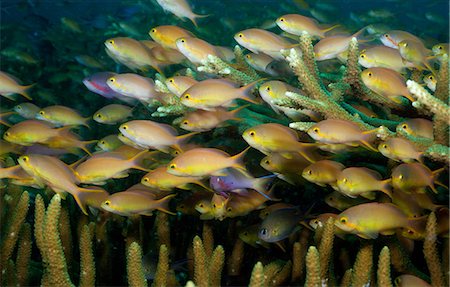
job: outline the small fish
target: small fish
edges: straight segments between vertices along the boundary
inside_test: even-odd
[[[371,191],[380,191],[384,193],[390,197],[392,197],[390,186],[391,179],[382,180],[381,175],[377,172],[373,170],[363,167],[348,167],[350,168],[343,169],[338,176],[336,182],[340,192],[350,197],[355,197],[359,195],[369,199],[375,199],[375,195]]]
[[[4,72],[0,71],[0,95],[1,95],[11,100],[16,100],[11,96],[14,94],[19,94],[26,98],[26,99],[31,100],[31,98],[28,94],[28,91],[34,84],[26,86],[21,86],[18,82],[20,81],[19,80],[8,74]]]
[[[182,20],[185,20],[182,18],[186,18],[190,19],[195,26],[198,27],[196,20],[198,18],[202,18],[210,16],[208,15],[201,15],[193,13],[189,5],[186,0],[156,0],[159,5],[166,11],[168,11],[176,16]]]
[[[195,65],[199,65],[203,62],[207,60],[208,56],[211,55],[221,58],[223,58],[222,54],[216,47],[205,41],[201,39],[192,37],[183,37],[176,40],[176,45],[178,50],[191,62]]]
[[[266,72],[266,69],[269,64],[275,60],[271,57],[263,53],[250,53],[245,55],[245,61],[254,69],[260,72]]]
[[[356,38],[366,30],[366,26],[354,34],[349,36],[330,36],[322,39],[317,43],[314,46],[315,60],[320,61],[336,58],[338,54],[340,54],[348,49],[350,42],[352,38]]]
[[[158,198],[153,194],[149,192],[128,191],[118,192],[111,195],[101,204],[102,208],[107,211],[124,216],[141,215],[151,216],[154,209],[173,215],[176,215],[169,210],[169,203],[172,198],[176,196],[176,194],[170,194],[165,196],[161,198]]]
[[[268,215],[277,210],[287,208],[294,208],[295,206],[290,204],[279,202],[281,203],[276,203],[266,207],[260,211],[259,216],[261,219],[265,219]]]
[[[420,70],[428,70],[435,73],[429,62],[431,51],[425,47],[425,46],[421,41],[407,40],[403,40],[398,44],[398,48],[401,55],[404,60],[413,63],[416,68]]]
[[[172,25],[162,25],[164,26],[159,26],[152,28],[149,32],[150,37],[156,42],[162,46],[166,48],[177,49],[176,40],[182,38],[195,37],[191,32],[184,29],[180,27]]]
[[[167,172],[167,166],[163,165],[153,170],[148,173],[143,177],[142,176],[141,182],[143,185],[165,191],[168,190],[172,190],[175,188],[186,189],[190,189],[187,184],[196,184],[208,190],[212,190],[204,185],[201,181],[201,177],[186,177],[176,176]]]
[[[82,31],[80,25],[74,20],[66,17],[62,17],[60,20],[62,24],[63,24],[65,28],[74,33],[82,33]]]
[[[401,103],[401,96],[405,97],[412,102],[416,101],[415,100],[410,93],[406,86],[405,80],[399,73],[395,71],[390,69],[377,67],[378,68],[370,68],[365,70],[361,72],[361,78],[364,84],[371,90],[376,93],[380,95],[388,98],[397,103]]]
[[[286,159],[286,154],[276,153],[270,153],[260,161],[260,165],[266,170],[276,174],[281,179],[293,184],[293,182],[298,181],[300,172],[309,165],[311,164],[310,161],[305,158],[301,155],[297,153],[290,153]],[[293,181],[294,177],[296,180]]]
[[[243,158],[249,147],[234,156],[231,156],[227,153],[221,150],[213,148],[195,148],[182,153],[173,159],[168,165],[168,172],[177,176],[187,176],[200,177],[210,175],[223,175],[223,169],[231,167],[243,170],[247,170],[242,162]]]
[[[426,224],[427,226],[427,216],[419,218],[423,220],[417,220],[414,225],[412,224],[402,230],[401,235],[408,238],[415,240],[424,240],[427,235]],[[440,237],[449,238],[449,209],[446,207],[441,207],[435,211],[436,221],[435,234]]]
[[[87,147],[88,145],[93,144],[97,142],[97,140],[87,141],[81,141],[77,134],[71,133],[69,129],[62,129],[57,135],[42,143],[50,148],[57,149],[64,149],[72,153],[77,154],[76,149],[81,149],[91,156],[91,154]]]
[[[32,103],[27,103],[29,102],[25,103],[22,103],[18,105],[17,105],[12,109],[16,112],[21,116],[27,119],[33,119],[35,118],[37,113],[42,109]]]
[[[252,246],[253,247],[257,248],[261,246],[265,248],[269,248],[269,245],[265,242],[261,240],[260,239],[258,235],[259,233],[260,226],[259,224],[255,224],[253,225],[244,227],[238,234],[239,238],[244,242]]]
[[[274,175],[271,175],[258,178],[254,178],[249,174],[240,170],[232,169],[228,169],[225,171],[226,175],[216,176],[211,176],[209,181],[210,185],[215,192],[230,192],[237,189],[245,189],[249,188],[253,189],[257,191],[261,194],[265,196],[266,190],[267,192],[267,187],[271,180],[273,180]]]
[[[371,202],[371,203],[360,204],[349,208],[339,214],[335,222],[335,226],[348,233],[355,234],[365,239],[376,239],[380,233],[384,235],[393,235],[397,229],[406,227],[410,224],[410,220],[399,208],[392,204],[388,203]]]
[[[434,92],[436,89],[437,81],[434,75],[430,74],[431,75],[424,76],[423,79],[424,82],[429,89]]]
[[[219,126],[223,126],[225,121],[232,120],[240,120],[240,118],[237,118],[236,113],[249,106],[245,105],[231,111],[224,108],[218,108],[214,111],[198,110],[188,113],[182,118],[180,120],[180,128],[188,131],[199,132],[209,131]]]
[[[328,119],[319,122],[307,130],[308,135],[318,142],[330,144],[340,144],[355,145],[360,144],[365,147],[373,151],[377,151],[371,146],[370,142],[373,136],[373,131],[362,131],[356,123],[350,121],[335,119]]]
[[[112,125],[125,121],[128,118],[132,116],[132,108],[129,107],[124,105],[116,104],[111,104],[106,106],[105,106],[96,112],[94,113],[93,118],[95,121],[100,123]]]
[[[179,64],[186,60],[186,57],[180,52],[177,49],[165,48],[161,46],[156,46],[150,50],[151,55],[158,61],[162,64],[166,65]]]
[[[113,134],[114,135],[109,135],[97,141],[97,147],[101,150],[106,152],[108,151],[112,151],[119,147],[123,145],[123,143],[119,140],[117,135]]]
[[[401,41],[406,40],[421,41],[419,38],[407,32],[399,30],[391,30],[387,32],[380,36],[380,40],[383,44],[383,45],[396,49],[398,49],[398,45]]]
[[[413,275],[405,274],[398,276],[394,281],[395,286],[398,287],[408,287],[412,286],[419,287],[431,287],[432,285],[420,278]]]
[[[423,216],[425,211],[423,207],[421,207],[417,198],[418,193],[405,192],[400,189],[394,188],[392,195],[392,203],[401,209],[408,217],[412,217],[417,218]]]
[[[415,118],[413,119],[409,119],[401,123],[397,126],[397,130],[400,129],[409,135],[416,137],[422,137],[432,139],[434,138],[433,131],[433,122],[429,120],[421,118]]]
[[[163,74],[159,65],[157,61],[152,57],[148,48],[142,43],[138,41],[131,38],[123,37],[118,37],[109,39],[104,42],[106,49],[107,54],[117,62],[121,63],[129,68],[134,71],[139,70],[146,71],[150,66],[156,70],[161,74]]]
[[[215,194],[211,192],[197,191],[190,196],[181,201],[177,206],[177,211],[183,213],[181,214],[194,215],[199,215],[199,213],[196,209],[197,204],[198,205],[202,205],[205,203],[210,203],[213,195]],[[199,208],[203,208],[203,206],[199,206]]]
[[[118,93],[124,96],[139,100],[139,101],[148,102],[159,95],[155,89],[155,85],[153,79],[141,76],[136,74],[130,73],[124,74],[117,74],[109,78],[106,82],[109,88]]]
[[[277,60],[284,60],[284,58],[280,51],[285,49],[289,49],[295,47],[296,45],[291,43],[284,38],[277,35],[271,32],[265,30],[253,28],[240,31],[234,35],[234,39],[242,46],[246,48],[252,52],[256,54],[263,53]]]
[[[67,128],[55,129],[48,123],[42,121],[34,120],[28,120],[21,122],[14,125],[6,131],[3,135],[3,139],[9,142],[17,144],[26,146],[30,146],[35,143],[44,143],[54,137],[58,136],[60,132]]]
[[[198,132],[195,132],[178,136],[176,131],[172,126],[148,120],[135,120],[124,123],[118,128],[122,135],[129,139],[139,147],[148,149],[151,148],[167,153],[169,152],[169,147],[172,147],[178,150],[181,150],[180,145]]]
[[[296,231],[300,221],[303,216],[298,208],[286,208],[277,210],[273,212],[263,220],[260,227],[259,234],[260,239],[266,242],[277,242],[282,240],[286,238]]]
[[[89,128],[88,121],[91,119],[88,117],[82,117],[78,112],[71,108],[65,106],[55,105],[51,106],[41,109],[36,115],[36,119],[46,121],[58,127],[67,126],[74,126],[81,125],[85,126]]]
[[[213,110],[218,107],[229,107],[235,99],[240,99],[254,103],[256,103],[250,93],[256,83],[255,81],[237,89],[236,85],[224,80],[216,79],[209,79],[196,83],[184,92],[181,97],[181,103],[188,107],[207,110]]]
[[[368,49],[363,50],[359,56],[358,61],[360,65],[366,68],[372,68],[376,67],[387,68],[393,70],[397,72],[404,72],[406,67],[413,67],[412,63],[405,63],[398,49],[391,48],[386,46],[376,46]]]
[[[326,29],[322,29],[319,24],[315,19],[307,17],[297,14],[288,14],[280,17],[276,20],[276,24],[284,31],[294,35],[300,36],[303,32],[307,32],[309,34],[314,37],[325,38],[325,33],[341,25],[335,25]]]
[[[103,69],[104,69],[104,65],[94,58],[88,55],[77,55],[79,56],[75,56],[75,60],[80,64],[90,68]]]
[[[15,154],[22,154],[23,148],[23,146],[8,142],[0,139],[0,157],[2,157],[2,156],[10,153]]]
[[[272,123],[267,124],[263,124],[252,127],[244,131],[242,136],[249,145],[267,155],[267,154],[276,152],[281,153],[283,156],[290,157],[289,153],[293,152],[297,152],[311,162],[315,161],[311,154],[311,148],[316,144],[312,144],[300,142],[296,131],[280,124]]]
[[[398,166],[392,170],[392,185],[396,188],[409,193],[413,191],[423,193],[422,189],[426,187],[430,187],[434,193],[438,193],[434,185],[436,183],[436,179],[441,171],[443,171],[443,168],[433,171],[424,165],[420,163],[403,163]]]
[[[174,94],[179,97],[188,89],[198,82],[194,79],[190,77],[184,76],[173,76],[175,77],[167,78],[165,82],[165,83],[168,89]]]
[[[315,230],[318,228],[320,228],[324,227],[325,224],[329,218],[332,218],[333,220],[337,218],[338,214],[330,213],[325,213],[321,214],[317,217],[310,220],[308,224]],[[337,228],[335,232],[339,230]]]
[[[367,199],[360,197],[354,198],[348,197],[337,191],[333,191],[333,192],[325,197],[325,201],[328,205],[341,211],[342,211],[356,205],[369,202]]]
[[[447,43],[439,43],[441,44],[437,44],[432,47],[432,51],[434,55],[439,56],[446,54],[447,56],[449,53],[449,44]]]
[[[0,53],[1,55],[23,63],[31,65],[35,65],[39,63],[39,60],[38,60],[27,52],[23,51],[11,47],[1,50]]]
[[[302,175],[305,179],[316,184],[320,186],[325,187],[327,184],[331,186],[335,189],[337,189],[336,181],[340,174],[345,168],[345,166],[339,162],[328,160],[320,160],[308,166],[303,170]]]
[[[92,157],[81,163],[76,167],[74,172],[77,178],[80,183],[89,183],[97,185],[104,185],[108,179],[115,178],[121,178],[128,177],[128,169],[136,169],[144,171],[149,171],[141,166],[140,160],[149,152],[143,151],[129,159],[126,159],[120,156],[113,154],[109,156],[98,156]]]
[[[123,99],[123,96],[119,93],[116,92],[110,88],[107,84],[107,80],[112,77],[118,74],[110,72],[100,72],[92,75],[83,79],[83,83],[90,91],[100,95],[108,99],[116,98],[119,99]]]
[[[233,193],[229,198],[224,209],[224,214],[214,216],[218,219],[222,220],[227,217],[228,218],[232,218],[246,215],[255,210],[264,208],[264,203],[274,197],[272,190],[270,190],[266,193],[261,193],[251,189],[246,190],[240,190],[241,192],[237,193]]]
[[[86,192],[102,192],[102,190],[96,188],[80,187],[76,185],[78,182],[71,168],[59,159],[55,157],[43,155],[30,154],[19,157],[18,162],[23,169],[31,176],[33,177],[35,181],[41,188],[47,185],[64,198],[65,198],[64,192],[67,192],[71,194],[84,214],[88,214],[84,203],[80,197],[81,193]]]
[[[409,141],[405,139],[398,137],[393,137],[383,142],[378,145],[378,149],[384,156],[397,161],[402,161],[408,163],[414,162],[414,160],[421,162],[423,161],[423,152],[418,151],[416,147]]]

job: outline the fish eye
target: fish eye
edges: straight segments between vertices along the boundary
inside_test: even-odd
[[[174,164],[172,164],[168,167],[171,169],[175,169],[176,167],[176,165]]]
[[[103,203],[108,206],[109,206],[111,202],[108,200]]]
[[[403,124],[402,127],[403,129],[407,129],[408,126],[405,124]]]
[[[431,74],[428,78],[431,80],[434,80],[434,78]]]
[[[264,228],[262,230],[261,228],[260,234],[264,236],[267,235],[267,230],[268,229]]]
[[[23,156],[22,159],[24,162],[28,162],[29,161],[29,157],[27,156]]]
[[[183,125],[188,125],[188,121],[183,121]]]
[[[255,136],[255,132],[254,131],[250,131],[252,132],[249,132],[250,137],[251,136]]]
[[[409,230],[408,228],[407,233],[411,235],[414,234],[414,231],[410,229]]]
[[[8,136],[6,137],[10,136],[10,132],[6,132],[5,131],[4,136]]]
[[[238,37],[242,38],[244,36],[242,35],[244,34],[240,33],[239,32]]]
[[[245,57],[248,59],[252,58],[251,57],[248,53]]]
[[[190,97],[189,93],[188,95],[187,93],[184,97],[185,99],[189,99]]]
[[[99,143],[103,145],[107,143],[105,141],[101,141],[101,142]]]
[[[361,58],[365,58],[367,56],[365,54],[361,54],[360,56]]]
[[[280,22],[284,22],[286,20],[284,18],[280,18],[279,20]]]
[[[394,282],[396,286],[400,286],[401,282],[401,278],[396,278],[394,281]]]
[[[438,49],[441,50],[443,49],[443,46],[438,46]]]
[[[102,118],[102,115],[101,114],[97,114],[96,117],[98,118]]]
[[[310,176],[312,174],[312,170],[308,170],[307,172]]]
[[[266,91],[270,91],[271,89],[269,85],[267,88],[266,86]]]
[[[347,178],[343,178],[342,181],[345,183],[348,181]]]
[[[402,180],[403,179],[403,175],[401,173],[398,177],[399,180]]]
[[[314,127],[313,132],[318,133],[319,133],[319,128],[315,128]]]
[[[110,45],[111,44],[114,44],[114,41],[113,40],[109,40]]]
[[[151,33],[155,33],[156,31],[156,29],[154,27],[152,30],[151,28]]]
[[[184,38],[180,40],[181,43],[185,43],[186,42]]]
[[[19,110],[23,109],[22,108],[19,104],[16,108]]]
[[[264,163],[268,165],[270,164],[270,161],[269,160],[265,160]]]
[[[123,131],[124,130],[127,130],[129,128],[127,127],[129,126],[126,125],[122,126]]]
[[[384,34],[385,39],[386,38],[389,38],[389,34]]]
[[[342,217],[340,220],[340,222],[345,224],[346,222],[347,224],[347,218],[346,217]]]
[[[44,115],[46,113],[44,111],[40,111],[39,113],[40,115]]]
[[[213,204],[213,208],[217,208],[216,204]]]
[[[148,182],[150,180],[147,178],[143,178],[144,183],[145,182]]]
[[[328,199],[329,201],[333,201],[333,197],[331,195]]]
[[[388,145],[384,144],[383,143],[382,148],[386,148],[385,149],[388,147],[386,146]]]
[[[169,78],[169,82],[172,83],[175,81],[171,78],[170,80]]]
[[[203,204],[199,204],[199,207],[203,208],[205,206]]]
[[[368,72],[367,75],[370,77],[373,75],[372,72]]]
[[[232,210],[231,206],[230,208],[229,206],[227,209],[227,212],[231,212]],[[247,235],[247,232],[245,232],[245,235]]]
[[[110,78],[109,81],[113,83],[114,81],[115,83],[115,78]]]

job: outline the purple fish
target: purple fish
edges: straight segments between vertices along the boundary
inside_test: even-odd
[[[266,190],[268,183],[277,175],[272,175],[266,176],[259,178],[255,178],[245,172],[239,170],[233,169],[226,169],[226,175],[222,176],[210,176],[210,185],[213,190],[221,194],[228,192],[250,188],[255,190],[264,196],[270,199],[267,195],[267,190]]]

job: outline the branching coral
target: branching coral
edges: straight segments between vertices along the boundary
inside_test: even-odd
[[[142,250],[140,246],[137,242],[133,242],[128,246],[127,259],[127,272],[128,282],[129,286],[134,287],[138,287],[147,286],[147,284],[143,269],[142,262]]]
[[[320,274],[321,274],[320,258],[318,250],[314,246],[310,246],[307,253],[306,258],[306,279],[305,286],[310,287],[317,287],[322,285]]]
[[[95,263],[91,236],[90,230],[88,225],[85,225],[82,230],[80,238],[80,282],[78,286],[83,287],[95,286]]]
[[[163,244],[161,245],[160,246],[159,253],[159,257],[156,271],[155,275],[155,279],[153,283],[153,286],[159,286],[164,287],[168,286],[167,284],[167,280],[169,269],[169,255],[167,246]]]
[[[241,267],[244,259],[244,242],[238,238],[235,243],[230,257],[228,259],[227,265],[228,275],[231,276],[235,276],[239,275],[241,271]]]
[[[437,224],[436,217],[433,211],[428,217],[426,228],[426,234],[423,247],[424,255],[431,277],[431,281],[433,286],[445,286],[444,278],[436,244],[437,236],[436,232]]]
[[[32,247],[31,228],[30,224],[26,223],[22,225],[20,235],[20,239],[18,245],[16,264],[17,282],[19,286],[28,286],[29,265],[30,263]]]
[[[390,257],[390,253],[389,249],[386,245],[380,253],[380,255],[378,261],[378,268],[377,272],[378,286],[384,286],[389,287],[393,286],[390,273],[390,263],[391,265]]]
[[[264,268],[261,262],[257,262],[254,267],[252,272],[250,280],[249,287],[262,287],[266,286],[265,280],[264,269]]]
[[[355,263],[353,268],[352,281],[352,286],[363,286],[368,283],[371,277],[372,268],[373,250],[373,245],[366,244],[361,247],[357,255]]]

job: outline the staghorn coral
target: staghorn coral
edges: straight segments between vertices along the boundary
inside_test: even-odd
[[[378,263],[377,276],[378,282],[377,280],[378,286],[384,286],[389,287],[393,286],[390,273],[390,263],[391,265],[390,257],[390,253],[389,249],[386,245],[381,251],[379,256]]]
[[[156,219],[155,218],[156,232],[158,241],[158,245],[157,246],[165,245],[167,249],[170,249],[170,243],[171,245],[170,236],[170,225],[168,217],[168,214],[167,214],[163,212],[157,212]]]
[[[312,287],[322,286],[321,276],[320,278],[321,270],[319,253],[316,247],[312,246],[310,246],[307,253],[306,258],[306,277],[305,286]]]
[[[31,228],[30,224],[24,223],[22,226],[20,233],[20,239],[18,243],[18,248],[17,253],[16,264],[15,264],[17,275],[17,285],[22,286],[27,286],[28,284],[29,267],[31,256],[32,247]]]
[[[329,218],[325,223],[318,251],[319,251],[320,258],[321,276],[322,280],[326,281],[328,277],[329,267],[330,258],[332,253],[334,236],[334,218]]]
[[[244,242],[238,238],[236,240],[232,250],[232,252],[229,258],[228,259],[227,265],[228,275],[231,276],[236,276],[241,274],[241,268],[244,258]]]
[[[142,250],[140,246],[137,242],[133,242],[128,246],[127,257],[127,274],[128,282],[129,286],[134,287],[138,287],[147,286],[147,284],[143,269],[142,262]]]
[[[80,279],[79,286],[84,287],[95,286],[95,272],[96,270],[93,250],[92,237],[90,230],[88,225],[84,225],[81,233],[80,240]]]
[[[222,271],[224,264],[225,256],[225,252],[222,246],[218,245],[214,251],[211,256],[207,256],[210,258],[209,265],[209,274],[210,286],[221,286],[221,281]]]
[[[372,270],[373,250],[373,246],[369,244],[365,244],[360,248],[355,261],[353,268],[352,278],[351,283],[352,286],[363,286],[369,282],[371,277]]]
[[[265,280],[264,269],[264,268],[261,262],[257,262],[254,267],[252,272],[250,280],[249,287],[262,287],[266,286]]]
[[[430,273],[431,278],[431,282],[433,286],[443,286],[445,285],[441,262],[440,263],[439,255],[436,243],[437,238],[436,231],[436,225],[437,225],[435,213],[433,211],[428,217],[426,228],[426,235],[424,241],[423,250],[425,259],[427,263],[428,269]]]
[[[159,286],[163,287],[168,286],[167,280],[168,282],[169,262],[169,254],[167,246],[161,243],[160,247],[157,267],[155,275],[155,279],[153,283],[153,286]]]
[[[437,80],[436,89],[434,95],[435,97],[445,103],[448,103],[449,97],[449,62],[448,55],[444,54],[440,56],[440,67]]]
[[[194,267],[194,281],[196,286],[203,287],[208,287],[209,283],[209,277],[210,275],[208,271],[208,260],[206,256],[202,241],[199,236],[195,236],[193,240]]]
[[[304,253],[302,249],[302,245],[298,242],[295,242],[293,246],[292,255],[292,267],[291,282],[296,283],[294,282],[298,282],[302,277],[303,273],[304,257],[303,259]]]
[[[351,286],[351,282],[353,270],[351,269],[347,269],[349,270],[346,270],[342,278],[340,286],[343,287],[347,287]]]
[[[213,253],[214,245],[214,241],[213,230],[211,224],[206,221],[203,224],[203,226],[202,239],[205,250],[205,253],[208,258],[212,258],[211,257]]]

